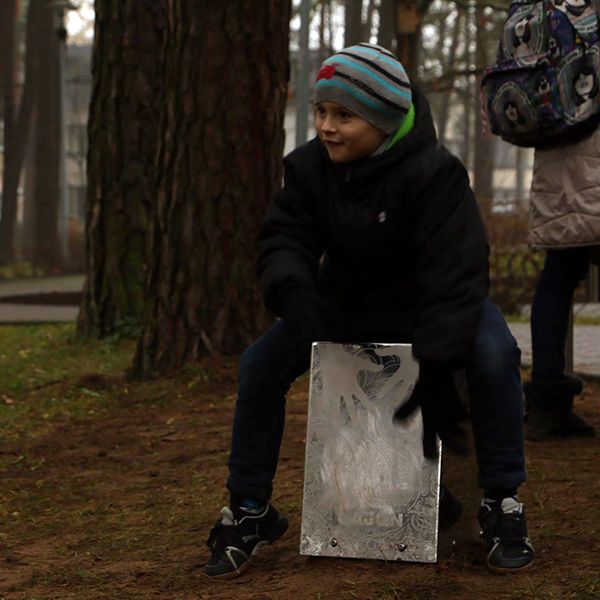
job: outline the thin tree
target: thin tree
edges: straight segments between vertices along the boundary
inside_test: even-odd
[[[371,33],[373,25],[373,18],[375,10],[375,0],[368,0],[367,6],[366,19],[362,26],[363,31],[362,36],[362,41],[370,42]]]
[[[493,197],[493,185],[495,140],[489,135],[484,135],[479,96],[476,92],[473,96],[473,110],[475,118],[474,138],[473,183],[473,190],[483,212],[488,213],[491,209]],[[487,21],[483,6],[476,4],[474,14],[475,22],[476,66],[480,68],[490,64],[489,39],[486,35]],[[477,74],[475,89],[479,91],[481,83],[481,74]]]
[[[167,16],[165,2],[153,0],[95,0],[95,31],[93,53],[93,90],[90,109],[88,136],[88,183],[86,233],[86,280],[83,303],[78,323],[80,334],[101,337],[112,334],[118,329],[134,332],[144,307],[144,289],[148,268],[152,207],[156,194],[155,160],[158,135],[160,93],[162,86],[162,55]]]
[[[451,41],[447,59],[444,65],[445,72],[452,72],[456,66],[457,51],[459,43],[459,38],[461,31],[461,24],[463,20],[463,10],[459,9],[454,14],[454,20],[452,28]],[[451,77],[448,86],[448,90],[443,93],[444,101],[442,102],[437,124],[438,126],[438,137],[441,144],[444,145],[446,140],[449,110],[452,100],[454,84],[454,77]]]
[[[2,107],[3,129],[3,175],[2,208],[0,220],[0,262],[7,263],[14,259],[14,240],[16,221],[18,174],[16,184],[14,183],[16,166],[15,146],[18,141],[16,125],[16,87],[15,83],[16,61],[16,52],[15,35],[17,11],[17,0],[6,0],[0,3],[0,91]]]
[[[397,20],[396,13],[395,0],[380,0],[379,11],[379,24],[377,42],[380,46],[384,47],[390,50],[394,50],[396,42],[396,18]]]
[[[363,36],[362,9],[362,0],[345,0],[344,27],[344,48],[364,41]]]
[[[148,291],[148,304],[133,366],[137,375],[168,374],[205,352],[239,352],[268,324],[254,270],[256,235],[270,195],[281,184],[281,160],[284,140],[283,123],[287,79],[290,2],[279,0],[256,2],[229,0],[217,3],[206,0],[182,0],[169,3],[168,30],[164,60],[165,77],[157,162],[158,190],[154,228],[153,256]]]
[[[420,55],[422,28],[423,19],[428,10],[431,5],[433,0],[396,0],[396,54],[402,63],[412,81],[418,81],[418,70],[420,62]]]
[[[36,169],[33,194],[35,208],[33,234],[33,262],[46,270],[51,270],[61,266],[62,260],[61,244],[59,238],[59,210],[61,195],[60,171],[62,147],[61,127],[62,121],[61,92],[61,47],[64,42],[65,34],[57,7],[48,2],[42,2],[40,10],[38,71],[36,77],[36,84],[34,158]]]

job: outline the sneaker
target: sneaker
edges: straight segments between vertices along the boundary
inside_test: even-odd
[[[534,559],[534,550],[529,537],[523,504],[519,502],[513,497],[507,497],[500,501],[483,499],[479,512],[479,522],[482,530],[481,534],[486,544],[487,556],[486,562],[489,569],[495,572],[504,573],[518,572],[532,566]]]
[[[212,578],[232,578],[241,575],[248,567],[252,558],[261,546],[273,542],[281,537],[288,528],[288,521],[271,505],[267,504],[264,508],[256,510],[239,507],[232,508],[224,507],[221,511],[221,517],[210,532],[207,544],[211,551],[211,556],[204,570],[205,574]]]

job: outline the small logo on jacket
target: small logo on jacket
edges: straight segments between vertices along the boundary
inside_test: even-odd
[[[379,223],[383,223],[386,221],[387,217],[386,213],[385,211],[381,211],[378,216],[378,221]]]

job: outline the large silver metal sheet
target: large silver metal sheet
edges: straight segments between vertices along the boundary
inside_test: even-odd
[[[310,386],[301,541],[300,553],[306,555],[428,562],[435,562],[437,558],[438,508],[441,457],[437,460],[425,460],[422,451],[422,421],[420,411],[406,424],[393,423],[394,409],[410,395],[418,376],[418,363],[413,359],[410,344],[372,344],[350,345],[319,342],[313,344]]]

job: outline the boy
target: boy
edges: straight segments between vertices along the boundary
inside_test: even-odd
[[[523,412],[519,368],[520,353],[499,311],[487,300],[488,248],[483,227],[465,170],[459,160],[438,145],[427,101],[410,82],[400,62],[388,50],[365,43],[339,51],[323,63],[315,87],[317,137],[285,157],[284,188],[275,195],[260,231],[258,269],[268,308],[282,318],[242,354],[229,469],[230,507],[225,507],[207,542],[212,554],[204,572],[211,577],[231,577],[241,574],[258,548],[281,537],[288,523],[269,502],[284,425],[285,395],[292,382],[309,367],[312,340],[412,342],[414,355],[420,362],[420,376],[410,400],[396,412],[397,419],[405,418],[420,405],[425,429],[423,444],[425,456],[434,457],[436,432],[449,447],[458,445],[460,409],[453,383],[453,370],[465,368],[470,390],[470,407],[483,497],[479,517],[487,547],[487,563],[491,570],[514,573],[531,565],[534,557],[522,504],[516,499],[517,489],[526,479],[523,450]]]

